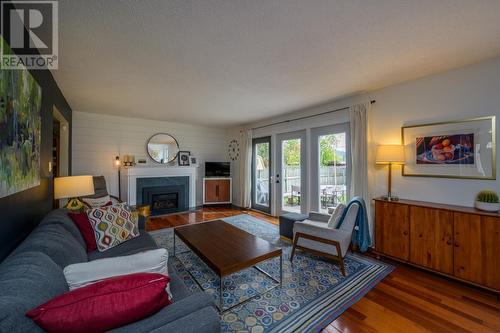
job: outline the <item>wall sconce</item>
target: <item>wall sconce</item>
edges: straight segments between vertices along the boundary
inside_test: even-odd
[[[120,157],[118,156],[116,156],[115,161],[115,165],[116,167],[120,167],[121,165]]]

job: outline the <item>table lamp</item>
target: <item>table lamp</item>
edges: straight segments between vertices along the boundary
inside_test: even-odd
[[[93,176],[69,176],[67,177],[58,177],[54,178],[54,199],[68,199],[68,202],[65,207],[70,210],[79,210],[83,207],[83,203],[79,198],[82,196],[91,195],[95,193],[94,191]]]
[[[398,199],[397,197],[392,195],[391,190],[392,181],[391,179],[392,165],[403,165],[405,160],[404,146],[400,145],[378,145],[376,153],[376,164],[388,165],[388,191],[387,196],[383,197],[386,201],[397,201]]]

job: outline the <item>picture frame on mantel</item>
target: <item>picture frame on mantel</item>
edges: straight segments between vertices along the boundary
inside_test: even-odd
[[[405,151],[405,163],[402,168],[402,176],[468,179],[496,180],[496,130],[495,126],[496,120],[495,116],[482,117],[451,121],[422,124],[407,126],[403,126],[401,130],[402,141]]]
[[[181,166],[190,166],[190,151],[179,151],[177,161],[178,159],[178,165]]]

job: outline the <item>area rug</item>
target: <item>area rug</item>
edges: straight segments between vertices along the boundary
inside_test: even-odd
[[[283,249],[283,285],[266,292],[277,284],[273,280],[254,269],[250,268],[225,278],[223,290],[224,308],[228,308],[257,294],[262,294],[247,302],[237,306],[224,313],[221,318],[221,328],[223,332],[319,332],[348,308],[356,302],[392,271],[394,267],[379,261],[352,253],[348,253],[345,258],[346,276],[342,275],[337,265],[320,257],[297,251],[292,266],[289,260],[292,247],[290,243],[281,240],[277,226],[245,214],[221,219],[235,226],[264,239]],[[176,257],[169,258],[191,291],[200,291],[199,285],[193,280],[193,275],[203,289],[212,295],[219,305],[219,277],[177,238],[176,243]],[[173,250],[173,228],[150,232],[158,245],[166,248],[172,256]],[[266,261],[257,266],[279,279],[279,258]]]

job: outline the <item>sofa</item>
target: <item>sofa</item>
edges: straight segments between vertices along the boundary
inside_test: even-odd
[[[144,219],[140,220],[139,227],[141,235],[106,251],[86,253],[86,245],[79,231],[67,214],[66,209],[58,209],[49,213],[20,245],[0,264],[0,332],[42,332],[44,331],[25,315],[27,311],[69,290],[63,272],[64,267],[68,265],[103,258],[126,255],[157,248],[155,241],[144,229]],[[159,333],[164,332],[220,332],[220,318],[212,297],[204,292],[190,293],[169,260],[170,287],[173,297],[173,303],[151,316],[131,324],[114,329],[110,332],[121,333],[132,332],[136,333],[149,332]]]

